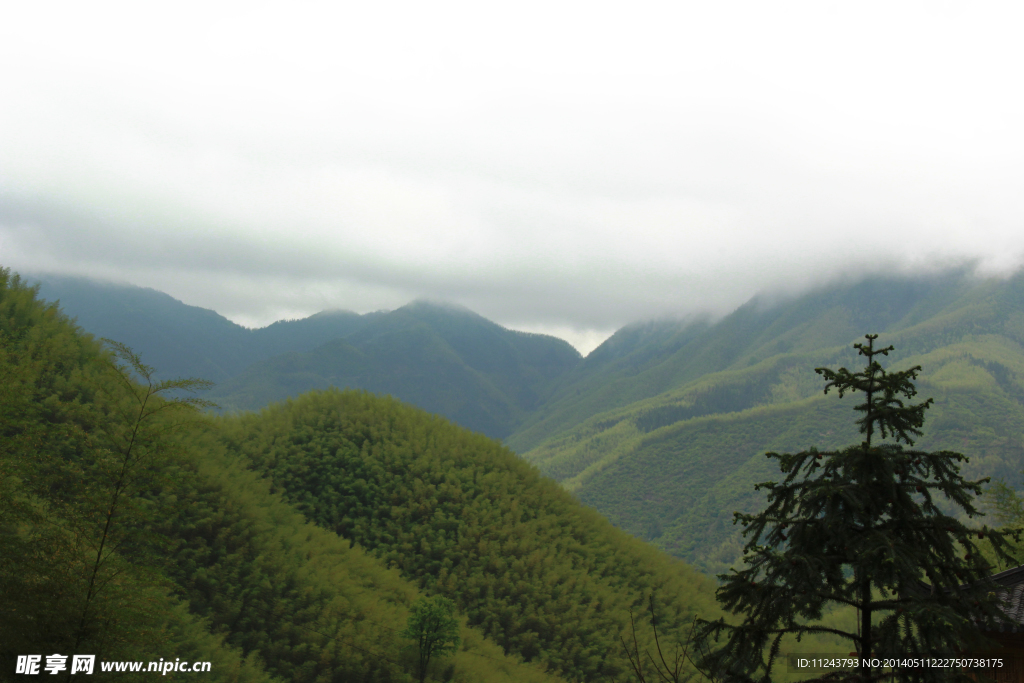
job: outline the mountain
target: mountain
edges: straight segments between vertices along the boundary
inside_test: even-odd
[[[916,362],[924,366],[920,388],[935,399],[921,445],[964,450],[971,458],[969,473],[1012,480],[1024,467],[1020,397],[1024,397],[1024,274],[1003,280],[977,278],[962,270],[921,276],[875,276],[838,283],[793,297],[757,297],[724,318],[650,321],[624,327],[584,359],[558,339],[509,331],[463,309],[420,301],[392,312],[363,315],[337,313],[278,323],[262,330],[245,330],[208,311],[188,307],[150,289],[67,299],[69,312],[91,331],[118,339],[117,330],[155,366],[167,359],[191,370],[174,374],[205,376],[202,367],[222,372],[212,396],[229,411],[257,409],[314,388],[351,387],[393,396],[498,439],[621,527],[708,572],[721,572],[738,557],[739,540],[731,523],[731,511],[758,507],[752,484],[776,475],[765,469],[765,450],[793,451],[812,445],[825,448],[856,442],[849,404],[823,395],[815,366],[859,367],[852,345],[868,332],[881,332],[880,343],[895,344],[894,367]]]
[[[510,446],[524,453],[550,437],[600,413],[686,386],[716,372],[745,369],[765,359],[846,345],[869,331],[895,329],[928,319],[983,285],[962,272],[950,272],[928,277],[879,277],[820,289],[788,301],[756,297],[713,325],[706,319],[679,321],[666,320],[632,324],[616,332],[561,381],[559,389],[509,440]],[[742,391],[735,403],[705,404],[704,413],[708,414],[762,401]]]
[[[58,302],[64,312],[73,317],[82,328],[97,337],[114,339],[137,350],[161,378],[199,377],[218,383],[236,375],[254,363],[282,353],[308,351],[327,341],[349,334],[379,314],[373,313],[363,316],[347,311],[326,311],[302,320],[280,321],[261,329],[251,330],[236,324],[211,310],[185,304],[164,293],[151,289],[84,278],[39,274],[28,279],[39,285],[39,295],[42,299]]]
[[[936,398],[918,445],[928,450],[960,450],[972,458],[965,471],[972,476],[997,476],[1013,481],[1024,466],[1024,273],[1005,280],[982,280],[959,271],[927,277],[879,277],[825,288],[788,300],[771,303],[755,299],[720,321],[661,322],[628,327],[609,339],[564,379],[560,387],[508,441],[510,446],[621,527],[710,572],[721,572],[739,557],[740,540],[730,522],[733,509],[751,510],[762,503],[752,484],[775,477],[762,453],[848,445],[858,441],[851,401],[822,395],[823,384],[812,369],[819,366],[860,368],[853,346],[866,332],[880,332],[879,343],[897,347],[888,364],[895,369],[920,364],[923,368],[918,386],[923,396]]]
[[[566,342],[545,336],[510,331],[467,310],[424,302],[417,302],[371,320],[355,332],[305,353],[288,353],[256,364],[218,387],[210,396],[227,409],[256,409],[315,388],[339,387],[364,389],[381,394],[390,394],[430,412],[441,414],[466,427],[497,438],[505,437],[540,403],[557,379],[579,362],[579,354]]]
[[[273,489],[316,524],[338,534],[394,568],[424,592],[452,598],[471,625],[509,653],[573,681],[627,681],[632,676],[619,639],[633,611],[652,593],[659,595],[665,638],[674,643],[684,641],[694,614],[717,614],[713,581],[614,527],[497,442],[387,398],[358,391],[309,392],[290,402],[223,419],[222,441],[229,457],[266,477]]]
[[[402,633],[412,605],[423,595],[447,595],[459,605],[460,648],[428,670],[429,679],[454,683],[489,682],[629,681],[633,677],[620,639],[653,590],[662,643],[683,643],[693,615],[718,617],[711,580],[614,527],[497,442],[393,399],[354,391],[313,392],[257,412],[213,417],[153,393],[153,383],[125,381],[110,352],[7,271],[0,269],[0,581],[0,666],[13,668],[16,655],[39,653],[95,653],[97,668],[114,660],[212,662],[209,680],[260,683],[342,681],[409,683],[417,671],[416,643]],[[640,648],[655,647],[650,627],[637,619],[635,635]],[[128,682],[149,676],[119,673]]]
[[[567,343],[553,337],[510,331],[463,308],[418,301],[395,311],[358,314],[346,311],[325,311],[301,320],[279,321],[262,329],[246,329],[209,310],[187,305],[155,290],[70,277],[38,276],[41,297],[60,301],[61,308],[91,334],[116,340],[134,348],[161,378],[200,377],[218,383],[210,397],[227,410],[251,410],[318,388],[333,386],[358,388],[391,395],[498,439],[507,436],[547,395],[556,379],[579,363],[580,355]]]

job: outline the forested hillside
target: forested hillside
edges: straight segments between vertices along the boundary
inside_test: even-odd
[[[180,404],[160,398],[160,384],[125,382],[112,355],[7,271],[0,270],[0,592],[0,666],[7,677],[18,654],[94,654],[97,677],[139,681],[154,674],[102,673],[99,661],[156,661],[163,658],[211,662],[210,681],[411,681],[416,656],[400,633],[419,590],[395,571],[333,532],[314,525],[268,490],[268,483],[225,451],[220,426]],[[553,682],[560,679],[510,657],[476,630],[463,625],[460,651],[431,669],[429,680]]]
[[[248,330],[209,310],[185,304],[155,290],[77,278],[47,275],[39,277],[41,297],[60,301],[63,310],[94,336],[116,339],[138,350],[157,370],[159,378],[198,376],[218,383],[211,395],[224,410],[254,410],[309,390],[331,386],[357,388],[389,394],[431,412],[442,414],[463,426],[496,438],[507,437],[550,393],[556,380],[577,365],[581,356],[566,342],[549,336],[510,331],[467,310],[452,306],[417,302],[394,311],[360,315],[346,311],[325,311],[301,320],[280,321],[263,328]]]
[[[0,561],[0,664],[7,677],[14,669],[14,655],[32,653],[91,653],[109,659],[174,656],[212,661],[218,672],[214,680],[271,681],[256,660],[224,642],[224,635],[211,632],[158,573],[160,557],[148,552],[135,563],[118,551],[129,545],[153,541],[142,531],[152,517],[139,496],[127,496],[111,534],[104,534],[105,511],[109,510],[118,479],[114,474],[123,426],[119,413],[131,399],[121,392],[110,358],[90,337],[80,334],[54,306],[42,305],[18,279],[0,268]],[[163,475],[184,463],[173,456],[159,468],[141,474]]]
[[[535,416],[533,423],[509,440],[514,447],[544,439],[523,455],[621,527],[710,572],[722,571],[738,557],[739,545],[730,512],[759,506],[751,484],[772,476],[762,455],[766,450],[793,451],[813,445],[829,449],[856,441],[852,403],[821,394],[823,385],[812,369],[856,365],[851,345],[866,331],[880,331],[879,343],[895,345],[892,368],[922,364],[919,390],[937,400],[925,425],[921,448],[960,450],[972,458],[965,470],[969,476],[997,476],[1016,482],[1024,461],[1024,275],[1007,280],[978,281],[960,273],[928,279],[882,279],[821,291],[770,307],[753,302],[715,325],[669,325],[628,329],[592,354],[550,404]],[[587,387],[589,383],[617,388],[576,394],[573,386]]]
[[[330,392],[308,394],[293,402],[226,421],[226,449],[249,462],[310,519],[367,549],[426,591],[451,597],[472,624],[510,653],[538,662],[574,681],[627,681],[629,668],[618,638],[629,624],[629,611],[653,592],[661,597],[663,634],[672,642],[682,642],[695,614],[716,612],[711,580],[620,531],[495,442],[385,398],[364,393]]]
[[[510,331],[467,310],[423,302],[417,302],[381,316],[352,333],[305,353],[286,354],[257,364],[219,386],[211,395],[229,409],[255,409],[310,390],[331,387],[363,389],[381,394],[389,394],[429,412],[441,414],[464,427],[498,438],[506,437],[548,395],[558,378],[578,364],[579,354],[566,342],[547,336]]]
[[[970,475],[1014,478],[1024,466],[1024,444],[1019,437],[1024,393],[1024,276],[983,280],[960,270],[922,276],[877,276],[835,284],[796,297],[756,298],[723,319],[660,320],[626,326],[584,359],[558,339],[509,331],[463,309],[419,302],[385,314],[326,313],[257,330],[235,329],[211,312],[193,309],[148,289],[112,294],[109,302],[96,290],[79,315],[95,322],[117,320],[139,324],[133,334],[160,358],[195,357],[221,374],[211,396],[228,410],[255,409],[313,388],[348,387],[389,394],[504,442],[616,525],[714,574],[735,560],[738,547],[730,512],[759,505],[751,484],[765,476],[763,451],[840,446],[854,439],[850,407],[824,396],[813,367],[855,364],[851,345],[869,331],[881,333],[880,343],[897,345],[894,364],[923,364],[920,388],[937,399],[925,428],[925,446],[961,448],[971,457]],[[218,349],[219,358],[232,358],[234,376],[223,378],[228,362],[196,348]],[[263,339],[244,353],[237,339]],[[102,313],[117,302],[122,318]],[[253,348],[264,354],[288,351],[254,360]]]
[[[790,300],[758,296],[714,324],[706,320],[640,322],[623,328],[595,350],[560,382],[558,390],[507,442],[521,454],[594,415],[700,383],[701,379],[724,371],[742,371],[768,359],[788,359],[795,364],[806,354],[844,347],[870,330],[891,331],[906,328],[969,303],[999,283],[976,280],[963,272],[950,272],[937,275],[909,277],[879,276],[819,289]],[[690,407],[689,416],[730,412],[768,402],[764,393],[774,382],[752,387],[744,385],[707,392]],[[649,418],[666,423],[677,421],[667,412]]]
[[[462,644],[454,655],[434,662],[428,681],[629,681],[631,676],[620,638],[629,635],[630,609],[638,616],[646,598],[656,593],[660,633],[667,643],[683,643],[694,615],[714,617],[713,581],[610,525],[500,444],[387,397],[352,391],[312,393],[254,414],[214,417],[193,410],[181,395],[164,398],[165,389],[199,388],[194,382],[162,384],[125,347],[103,347],[7,271],[0,271],[0,585],[0,667],[10,672],[19,653],[97,654],[99,661],[176,659],[212,662],[211,681],[411,681],[417,665],[415,642],[401,635],[412,606],[421,595],[446,595],[458,604]],[[640,617],[636,636],[640,647],[652,647],[652,630]]]

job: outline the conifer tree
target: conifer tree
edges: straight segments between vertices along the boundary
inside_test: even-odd
[[[853,345],[868,362],[862,371],[815,369],[827,382],[824,392],[863,392],[865,401],[855,406],[864,442],[838,451],[822,452],[813,449],[795,454],[766,453],[766,457],[778,460],[784,480],[759,483],[754,489],[767,491],[767,508],[759,514],[735,514],[735,523],[742,523],[747,540],[742,567],[724,576],[716,595],[725,608],[744,619],[733,625],[723,620],[701,623],[698,640],[712,648],[700,663],[702,669],[724,679],[768,682],[778,666],[783,637],[828,634],[848,642],[861,661],[856,669],[826,674],[819,679],[870,681],[893,674],[901,681],[931,681],[965,676],[951,669],[915,668],[886,672],[863,664],[864,659],[898,654],[907,657],[963,652],[982,644],[978,625],[990,626],[1003,618],[994,584],[986,579],[993,570],[974,542],[987,538],[997,557],[1008,559],[1003,532],[972,527],[939,509],[940,502],[970,519],[982,515],[973,504],[987,480],[967,481],[959,473],[966,456],[951,451],[927,452],[911,449],[933,399],[910,405],[920,367],[889,373],[876,360],[894,349],[873,347],[877,335],[866,335],[867,343]],[[857,627],[850,631],[822,621],[824,609],[844,605],[858,610]]]

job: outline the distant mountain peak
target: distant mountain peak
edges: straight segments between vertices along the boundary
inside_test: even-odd
[[[418,298],[396,310],[433,310],[454,313],[459,313],[472,315],[478,317],[483,317],[470,309],[460,304],[441,300],[425,298]]]
[[[336,308],[325,309],[306,317],[305,319],[323,319],[335,317],[342,317],[359,316],[360,314],[348,309]],[[378,311],[378,313],[383,312],[387,312],[385,311]]]

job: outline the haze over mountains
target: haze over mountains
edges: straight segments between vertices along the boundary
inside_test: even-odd
[[[931,276],[874,278],[827,287],[784,301],[753,300],[721,320],[640,322],[623,328],[585,358],[560,339],[509,331],[466,310],[419,301],[389,313],[325,312],[303,320],[280,322],[260,330],[246,330],[210,311],[189,307],[157,292],[62,278],[44,278],[41,295],[56,300],[88,331],[129,343],[163,374],[207,377],[219,383],[210,396],[228,410],[258,408],[314,388],[351,387],[389,394],[504,442],[618,525],[709,572],[721,571],[735,560],[739,547],[731,519],[733,509],[757,507],[751,484],[770,476],[763,452],[844,445],[856,441],[851,402],[823,395],[814,366],[858,366],[851,345],[868,332],[881,333],[880,343],[896,345],[892,366],[922,365],[921,393],[935,398],[920,446],[961,450],[971,457],[970,475],[1002,477],[1014,483],[1024,464],[1024,275],[985,281],[960,270]]]
[[[1016,65],[1024,62],[1018,5],[761,3],[621,5],[586,3],[205,3],[172,11],[146,3],[9,3],[0,26],[0,498],[0,671],[26,653],[213,662],[203,683],[628,683],[644,678],[624,650],[681,649],[695,616],[717,618],[716,578],[741,556],[733,512],[762,506],[753,483],[780,477],[765,453],[857,443],[855,398],[824,394],[815,366],[861,368],[851,345],[871,331],[896,348],[888,368],[921,364],[920,399],[934,397],[918,447],[964,451],[968,477],[998,476],[1024,493],[1024,272],[1024,131]],[[211,379],[218,409],[198,415],[123,375],[101,336],[132,347],[160,379]],[[407,621],[425,596],[455,602],[462,644],[452,656],[419,667]],[[849,652],[824,635],[784,645],[782,652]],[[857,614],[840,608],[825,618],[854,632]],[[38,294],[17,277],[47,273]],[[1010,524],[1013,515],[965,523]],[[126,672],[117,683],[153,678]]]

